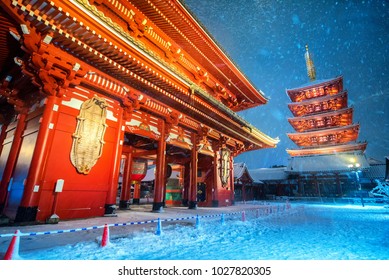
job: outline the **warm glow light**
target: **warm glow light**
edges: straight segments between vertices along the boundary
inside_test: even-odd
[[[362,165],[359,163],[355,163],[354,164],[350,164],[349,163],[348,168],[358,168]],[[355,159],[354,160],[355,162]]]

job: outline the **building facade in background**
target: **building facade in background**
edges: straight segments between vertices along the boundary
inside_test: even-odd
[[[228,57],[179,0],[146,1],[94,0],[43,0],[21,1],[3,0],[0,4],[0,181],[0,210],[2,215],[15,222],[54,222],[60,219],[71,219],[114,214],[118,194],[120,208],[127,208],[130,200],[139,201],[140,185],[150,164],[156,166],[153,193],[153,211],[163,211],[167,193],[172,196],[176,186],[166,190],[166,181],[173,169],[180,172],[177,183],[182,185],[182,203],[192,210],[198,206],[228,206],[234,202],[233,157],[245,151],[275,147],[279,140],[266,135],[238,116],[237,111],[266,104],[267,100],[263,93],[253,85]],[[198,202],[198,188],[200,184],[204,194]]]

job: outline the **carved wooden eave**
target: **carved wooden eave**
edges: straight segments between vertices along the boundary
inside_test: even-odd
[[[330,154],[334,154],[346,152],[350,152],[359,151],[364,152],[367,146],[366,142],[362,143],[355,143],[339,145],[330,146],[326,147],[313,148],[297,149],[299,150],[292,149],[288,149],[286,150],[289,155],[293,157],[298,156],[322,155]]]
[[[359,124],[355,124],[347,126],[327,129],[321,130],[298,133],[288,133],[287,136],[297,145],[301,147],[307,147],[323,145],[330,145],[337,144],[346,143],[357,140],[359,132]]]
[[[136,0],[131,2],[146,16],[153,22],[158,22],[158,28],[162,31],[182,48],[186,53],[190,53],[194,60],[200,62],[200,65],[195,65],[195,69],[203,69],[217,80],[219,84],[223,85],[226,91],[233,93],[241,102],[244,98],[247,100],[240,105],[233,108],[236,111],[267,103],[267,99],[262,92],[257,90],[252,84],[235,65],[232,61],[218,45],[205,29],[181,2],[176,0],[170,1],[146,1]]]
[[[174,138],[172,139],[168,139],[170,140],[166,143],[169,144],[170,144],[174,146],[179,147],[186,150],[191,150],[193,145],[190,143],[184,140],[178,138]]]
[[[247,80],[241,72],[230,62],[227,72],[223,72],[222,76],[225,81],[221,82],[210,74],[203,61],[206,58],[209,63],[209,67],[221,72],[220,61],[213,62],[207,58],[214,53],[203,50],[204,45],[201,45],[201,52],[198,48],[192,49],[193,43],[190,43],[187,47],[190,53],[200,52],[202,56],[198,58],[201,62],[197,62],[189,56],[184,47],[180,47],[185,43],[179,43],[178,45],[169,37],[158,28],[164,24],[159,19],[157,27],[153,22],[143,15],[144,10],[138,11],[137,7],[126,2],[116,1],[95,1],[94,5],[90,5],[88,1],[76,0],[72,1],[79,9],[91,13],[91,17],[96,16],[106,25],[110,26],[119,38],[124,38],[140,49],[143,54],[145,53],[176,74],[183,76],[191,84],[201,84],[203,88],[211,89],[211,92],[218,88],[222,90],[215,95],[222,98],[215,98],[219,101],[232,108],[236,111],[240,107],[244,109],[266,103],[267,99],[263,97],[263,93],[255,89]],[[192,32],[189,37],[182,34],[188,30],[182,32],[177,29],[178,33],[188,40],[194,36],[198,36],[198,32]],[[207,77],[202,84],[197,77],[199,72],[205,72]],[[133,18],[138,19],[137,27],[130,27],[130,31],[126,31],[128,25],[133,25]],[[159,17],[163,17],[164,22],[167,17],[157,12],[156,10],[151,15],[155,14]],[[241,87],[251,88],[249,93],[244,93]],[[231,79],[235,76],[238,78],[235,83]],[[169,59],[171,55],[177,57],[173,60]],[[178,15],[174,13],[168,16],[176,17]],[[147,9],[140,4],[140,9]],[[133,34],[133,29],[140,29]],[[256,95],[259,100],[253,101]],[[156,4],[164,4],[162,0]],[[218,47],[212,41],[213,47]],[[226,57],[225,54],[221,53],[219,55]],[[193,71],[195,71],[195,78],[193,78]],[[109,17],[115,18],[115,22]],[[228,87],[234,87],[230,91]],[[254,95],[249,98],[248,94]],[[111,11],[115,11],[114,15]],[[169,23],[173,22],[169,19]],[[179,54],[172,52],[173,50]]]
[[[292,102],[299,102],[308,99],[323,96],[329,95],[333,95],[343,91],[343,75],[335,78],[331,79],[324,80],[311,82],[305,85],[303,85],[297,88],[291,89],[287,89],[286,92]]]
[[[291,118],[288,118],[288,121],[297,132],[303,132],[307,131],[333,127],[344,126],[351,125],[353,117],[353,108],[345,108],[339,110],[307,116]]]
[[[0,94],[0,124],[7,123],[11,121],[15,113],[24,113],[28,112],[30,106],[36,103],[41,97],[36,94],[39,89],[35,85],[31,85],[32,80],[30,76],[26,75],[23,71],[24,66],[20,57],[23,57],[25,53],[20,47],[19,42],[10,34],[10,30],[17,24],[16,20],[11,16],[0,11]]]
[[[33,27],[31,32],[42,34],[50,34],[50,48],[56,48],[55,52],[66,58],[75,56],[81,59],[79,67],[87,72],[81,84],[104,94],[108,94],[123,103],[132,95],[130,99],[138,105],[138,101],[142,103],[142,110],[149,110],[154,113],[165,118],[169,107],[184,112],[188,115],[180,120],[180,125],[186,125],[200,122],[219,130],[240,142],[244,142],[246,147],[256,149],[275,147],[279,140],[271,138],[252,126],[238,115],[224,103],[219,101],[198,82],[189,77],[186,70],[181,65],[161,58],[156,48],[149,48],[144,42],[143,37],[148,37],[142,33],[134,34],[125,25],[119,20],[115,22],[85,0],[57,1],[45,1],[41,0],[31,1],[27,4],[21,1],[14,1],[8,0],[1,3],[3,7],[13,14],[18,22],[32,22],[28,25]],[[225,74],[228,80],[238,78],[243,80],[244,87],[251,88],[254,94],[261,96],[260,92],[254,90],[232,63],[229,69]],[[129,2],[107,1],[95,1],[93,2],[116,3],[127,5],[120,11],[126,11],[129,18],[132,10],[127,8]],[[139,99],[133,96],[133,91],[146,91],[148,98]],[[219,55],[226,57],[217,47],[214,42],[209,41]],[[216,60],[212,60],[208,63],[216,65]],[[236,94],[247,89],[235,90]],[[18,26],[19,35],[23,36],[22,32]],[[129,116],[133,107],[129,105]],[[211,56],[209,49],[205,56]],[[138,24],[141,28],[144,21]]]
[[[342,92],[335,95],[319,97],[312,100],[306,100],[301,102],[289,103],[288,106],[290,110],[295,117],[299,117],[303,116],[316,114],[328,111],[334,111],[342,109],[347,107],[347,90]]]

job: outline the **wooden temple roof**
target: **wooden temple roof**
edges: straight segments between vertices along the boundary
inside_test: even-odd
[[[326,129],[297,133],[288,133],[287,136],[297,145],[301,147],[324,146],[333,145],[351,142],[357,140],[359,132],[359,124],[353,124],[351,125]]]
[[[288,118],[288,121],[297,132],[302,132],[323,129],[327,128],[351,125],[353,120],[353,108],[344,108],[339,110],[322,113],[300,117]]]
[[[252,85],[178,0],[166,1],[141,1],[93,0],[47,1],[43,0],[17,1],[8,0],[0,2],[1,7],[15,18],[7,16],[2,24],[2,32],[8,29],[9,35],[0,37],[0,47],[6,48],[0,57],[0,70],[15,58],[6,55],[29,28],[38,34],[46,35],[43,39],[49,42],[48,47],[52,52],[70,61],[76,56],[80,61],[75,71],[86,72],[81,85],[109,94],[113,98],[124,101],[128,98],[140,100],[147,111],[166,117],[172,109],[185,113],[188,117],[181,120],[183,124],[194,129],[200,129],[194,125],[196,120],[229,136],[244,142],[253,149],[275,147],[279,140],[270,137],[261,132],[234,112],[266,103],[264,95]],[[68,65],[64,65],[64,71],[73,71]],[[28,21],[30,26],[20,26]],[[38,47],[38,45],[30,45],[33,49]],[[1,82],[6,78],[0,75]],[[1,15],[7,14],[0,9]]]
[[[237,183],[244,184],[251,183],[254,181],[252,177],[251,176],[246,164],[242,162],[243,163],[234,163],[234,181]]]
[[[360,164],[359,170],[369,169],[370,165],[363,152],[366,146],[363,144],[355,144],[354,146],[350,145],[340,145],[335,147],[331,150],[325,151],[325,148],[321,149],[317,149],[315,153],[311,154],[301,154],[305,151],[295,151],[299,154],[294,154],[289,163],[286,172],[291,173],[309,173],[314,174],[337,173],[345,172],[346,173],[350,172],[349,164],[352,162],[356,162]]]
[[[234,108],[234,112],[255,106],[266,103],[267,99],[261,91],[256,89],[248,79],[236,66],[232,61],[215,41],[209,33],[180,1],[176,0],[170,1],[155,1],[133,0],[130,2],[142,11],[143,14],[148,17],[151,21],[156,23],[161,30],[198,62],[227,89],[239,96],[241,100],[246,99],[243,105]]]
[[[316,80],[292,89],[287,89],[286,92],[292,102],[299,102],[307,99],[314,98],[326,95],[331,95],[336,94],[343,91],[343,78],[344,77],[340,76],[335,78],[323,80]]]
[[[313,147],[301,149],[288,149],[286,150],[289,155],[293,157],[300,156],[324,155],[329,154],[333,154],[347,152],[352,152],[357,151],[364,152],[367,146],[367,142],[362,142],[364,143],[349,143],[338,145],[319,147]]]
[[[313,99],[310,99],[299,102],[289,103],[288,106],[290,110],[295,117],[299,117],[321,113],[329,111],[334,111],[342,109],[347,107],[347,91],[343,91],[343,92],[333,95],[324,96]]]

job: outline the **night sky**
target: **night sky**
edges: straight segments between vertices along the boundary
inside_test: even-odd
[[[286,119],[293,116],[286,105],[291,101],[286,93],[286,88],[294,88],[309,82],[304,61],[305,44],[308,44],[316,67],[317,80],[332,78],[343,74],[344,88],[349,91],[348,104],[354,107],[354,123],[360,123],[359,142],[367,141],[366,157],[383,161],[389,153],[389,1],[341,1],[325,0],[321,1],[293,0],[280,1],[272,0],[184,0],[186,5],[249,79],[257,89],[261,89],[270,100],[267,104],[240,113],[246,120],[271,137],[279,137],[281,141],[276,148],[247,152],[235,158],[235,162],[245,162],[250,169],[280,165],[287,165],[289,156],[284,150],[297,147],[285,134],[294,131]]]

